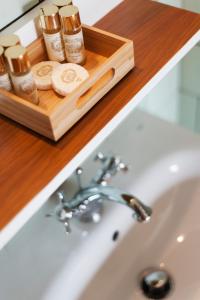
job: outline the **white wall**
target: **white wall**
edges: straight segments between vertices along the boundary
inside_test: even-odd
[[[4,0],[0,0],[0,29],[25,12],[36,4],[40,2],[40,0]],[[94,0],[74,0],[74,4],[78,5],[83,14],[83,18],[84,20],[86,16],[88,22],[88,16],[89,18],[89,22],[92,24],[109,10],[112,9],[113,5],[115,5],[121,1],[111,0],[96,1]]]
[[[73,0],[73,3],[78,6],[81,14],[81,18],[82,22],[89,25],[93,25],[96,22],[106,14],[117,5],[123,1],[124,0]]]
[[[39,0],[5,0],[1,0],[0,9],[0,29],[2,28],[15,19],[39,2]]]

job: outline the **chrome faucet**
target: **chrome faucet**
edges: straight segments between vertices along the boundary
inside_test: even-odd
[[[74,217],[80,218],[86,214],[92,213],[99,204],[104,200],[113,201],[129,207],[133,211],[133,215],[138,222],[146,222],[150,220],[152,212],[151,208],[145,205],[138,199],[134,196],[109,185],[108,184],[110,180],[117,172],[121,171],[128,172],[128,166],[123,163],[119,157],[111,156],[104,156],[101,152],[94,158],[102,163],[102,167],[97,172],[96,176],[92,179],[90,183],[87,187],[83,187],[81,182],[82,168],[77,168],[76,173],[79,188],[77,193],[73,197],[71,200],[67,200],[63,191],[58,191],[57,193],[60,203],[53,214],[48,214],[48,216],[56,215],[57,219],[64,224],[66,233],[71,233],[70,224],[70,220]]]

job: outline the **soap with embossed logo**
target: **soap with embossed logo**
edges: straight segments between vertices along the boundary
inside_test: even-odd
[[[54,90],[59,94],[63,96],[65,96],[69,94],[75,90],[79,85],[89,77],[89,74],[87,70],[83,67],[79,65],[71,63],[67,63],[65,64],[61,64],[57,67],[54,70],[52,74],[52,85]]]
[[[52,88],[52,85],[51,78],[54,68],[61,64],[55,61],[44,61],[37,64],[32,67],[32,72],[38,89],[41,90],[48,90]]]

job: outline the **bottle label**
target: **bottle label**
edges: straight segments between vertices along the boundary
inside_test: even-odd
[[[17,76],[13,75],[11,76],[13,84],[16,94],[23,98],[24,98],[36,104],[38,103],[38,97],[36,85],[32,74],[31,72],[21,76]]]
[[[8,91],[11,91],[12,88],[9,76],[7,73],[3,75],[0,75],[0,88],[2,88]]]
[[[59,31],[58,33],[52,34],[48,34],[44,33],[44,38],[47,51],[49,59],[53,61],[56,61],[61,62],[65,60],[65,57],[63,44],[61,34]]]
[[[85,59],[85,52],[83,36],[82,29],[79,33],[72,35],[68,35],[64,34],[63,37],[65,46],[65,50],[67,59],[68,62],[73,63],[82,63]]]

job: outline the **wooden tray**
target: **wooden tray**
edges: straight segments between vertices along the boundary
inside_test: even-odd
[[[83,31],[87,56],[87,61],[84,67],[90,72],[90,77],[79,86],[76,90],[66,97],[59,96],[53,90],[45,91],[39,91],[40,102],[39,107],[7,91],[0,89],[0,113],[55,141],[59,139],[110,90],[118,82],[134,67],[134,59],[133,42],[129,40],[95,28],[84,25]],[[28,47],[29,56],[32,64],[47,60],[47,56],[43,39],[41,36]]]

